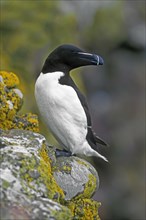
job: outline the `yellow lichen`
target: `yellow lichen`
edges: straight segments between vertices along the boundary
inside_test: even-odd
[[[0,121],[5,121],[6,117],[6,113],[1,109],[0,110]]]
[[[96,178],[93,174],[89,174],[88,179],[89,179],[87,183],[85,185],[84,194],[85,198],[90,198],[93,194],[95,191],[97,183]]]
[[[39,132],[39,125],[37,116],[34,114],[28,113],[20,116],[16,113],[21,109],[23,102],[23,96],[20,90],[15,87],[19,84],[19,80],[17,76],[13,73],[12,72],[0,71],[0,128],[6,130],[13,129],[17,129],[30,130],[35,132]]]
[[[4,121],[0,121],[0,128],[4,130],[8,130],[13,128],[13,122],[10,120],[6,120]]]
[[[9,117],[14,115],[15,114],[11,112],[13,111],[7,113],[7,114],[3,112],[2,113],[0,117],[0,128],[6,130],[13,129],[17,129],[30,130],[35,132],[39,132],[39,127],[38,120],[36,115],[29,113],[26,117],[26,113],[25,115],[18,116],[15,116],[13,119]],[[1,114],[1,110],[0,112]]]
[[[13,88],[19,85],[19,80],[17,76],[12,72],[2,71],[0,71],[0,75],[2,76],[3,80],[3,81],[6,85],[8,88]]]
[[[37,115],[30,113],[26,113],[28,114],[24,114],[20,116],[16,116],[14,121],[14,124],[15,128],[26,130],[30,130],[38,133],[39,131],[39,126],[38,119]]]
[[[23,103],[23,99],[14,91],[16,90],[10,89],[7,93],[7,100],[10,100],[12,103],[13,104],[13,108],[18,112],[21,108]]]
[[[65,196],[63,191],[56,182],[55,178],[53,176],[51,166],[51,161],[49,157],[46,149],[46,145],[44,143],[40,151],[40,158],[41,156],[40,164],[38,168],[38,170],[48,190],[48,194],[49,198],[58,201],[63,202]]]
[[[94,201],[90,199],[86,199],[87,198],[83,199],[76,199],[68,203],[67,207],[71,210],[73,217],[74,215],[74,219],[85,220],[100,220],[99,214],[98,213],[98,209],[101,204],[101,203]]]
[[[87,162],[84,162],[84,160],[81,160],[77,158],[76,161],[80,164],[86,166],[88,169],[90,167]]]
[[[70,174],[71,170],[71,166],[67,165],[64,165],[62,168],[62,170],[66,172],[67,174],[69,172]]]
[[[83,193],[82,193],[75,197],[76,199],[85,198],[91,198],[96,189],[97,183],[96,178],[93,174],[89,174],[88,178],[88,182],[85,184]]]
[[[51,168],[51,160],[48,155],[46,148],[46,146],[43,142],[41,149],[39,153],[41,158],[42,158],[45,163],[47,164],[49,174],[50,173],[52,173]]]

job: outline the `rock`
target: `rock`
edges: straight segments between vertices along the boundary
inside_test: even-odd
[[[66,200],[70,200],[74,198],[74,197],[83,198],[91,198],[99,184],[99,178],[97,173],[93,166],[92,166],[86,161],[73,156],[71,157],[59,157],[57,160],[56,164],[53,168],[53,174],[58,184],[63,190],[65,194],[65,198]]]
[[[72,212],[74,216],[74,219],[85,220],[100,220],[100,218],[98,212],[98,208],[99,208],[101,204],[97,202],[90,199],[86,199],[86,198],[84,199],[75,199],[72,203],[72,200],[68,205],[68,206]]]
[[[39,126],[38,119],[37,115],[31,113],[27,113],[22,115],[18,115],[18,113],[22,106],[23,102],[23,96],[22,92],[16,87],[19,85],[19,80],[17,76],[13,73],[12,72],[0,71],[0,128],[5,130],[15,128],[22,129],[31,130],[35,132],[39,132]]]
[[[14,202],[6,199],[0,202],[1,204],[1,214],[2,220],[48,220],[71,220],[72,218],[69,209],[64,206],[62,206],[59,204],[47,198],[42,198],[37,198],[33,201],[31,201],[31,203],[27,200],[20,204],[18,200],[18,202]]]
[[[96,188],[97,190],[99,186],[99,179],[97,171],[95,170],[93,166],[86,161],[77,157],[61,157],[57,158],[56,163],[53,167],[53,174],[59,186],[63,189],[65,196],[66,204],[72,212],[74,217],[74,219],[86,220],[90,219],[91,220],[93,219],[100,220],[100,218],[98,214],[98,209],[100,205],[101,204],[97,202],[90,199],[95,192]]]
[[[98,212],[99,203],[90,199],[98,186],[99,182],[98,175],[95,169],[87,162],[79,158],[75,157],[63,158],[65,157],[55,158],[55,147],[52,147],[47,144],[45,139],[41,134],[30,132],[32,131],[18,130],[14,129],[8,131],[0,130],[1,163],[1,203],[3,219],[57,219],[55,220],[64,219],[82,219],[80,220],[89,219],[99,219]]]
[[[31,196],[42,196],[46,198],[54,199],[59,202],[64,198],[64,194],[62,189],[58,186],[52,174],[51,167],[50,159],[46,150],[46,146],[45,139],[42,135],[30,131],[14,130],[8,131],[1,131],[0,144],[2,144],[1,154],[2,158],[2,165],[1,163],[2,173],[1,177],[6,183],[8,185],[15,191],[20,191],[24,193],[29,196],[31,193]],[[13,200],[15,200],[15,194]]]
[[[71,215],[70,210],[66,207],[56,202],[60,202],[63,200],[64,196],[63,190],[58,186],[51,172],[50,160],[45,152],[45,141],[44,137],[39,134],[30,131],[14,130],[8,131],[1,131],[0,134],[1,160],[1,185],[2,189],[1,193],[2,211],[4,219],[25,219],[34,219],[50,219],[52,218],[57,220],[60,219],[71,219]],[[23,218],[18,215],[22,213]],[[6,211],[8,208],[8,212]]]

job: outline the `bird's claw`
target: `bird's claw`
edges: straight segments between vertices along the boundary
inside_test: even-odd
[[[56,157],[67,156],[65,157],[69,157],[73,154],[71,152],[64,150],[62,150],[56,149],[55,153]]]

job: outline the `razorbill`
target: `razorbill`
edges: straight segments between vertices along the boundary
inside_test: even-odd
[[[99,56],[95,54],[87,53],[75,46],[66,44],[58,47],[50,53],[45,62],[43,66],[42,71],[36,81],[35,86],[35,96],[38,107],[41,114],[46,124],[51,131],[55,137],[65,150],[69,152],[73,155],[75,154],[79,155],[92,156],[96,156],[101,158],[106,161],[108,160],[97,151],[97,144],[107,145],[104,141],[94,134],[92,130],[91,119],[88,107],[87,102],[84,96],[80,91],[70,76],[70,71],[78,67],[89,65],[103,65],[103,59]]]

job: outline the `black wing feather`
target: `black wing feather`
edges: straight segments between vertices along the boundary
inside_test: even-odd
[[[85,97],[80,91],[70,76],[68,74],[68,77],[63,77],[58,81],[62,84],[69,85],[74,88],[82,105],[84,108],[87,119],[87,126],[88,130],[87,135],[86,137],[89,144],[92,148],[96,150],[97,146],[96,145],[97,143],[102,145],[107,146],[107,145],[100,137],[96,136],[96,134],[92,131],[92,127],[91,118],[87,102]]]

